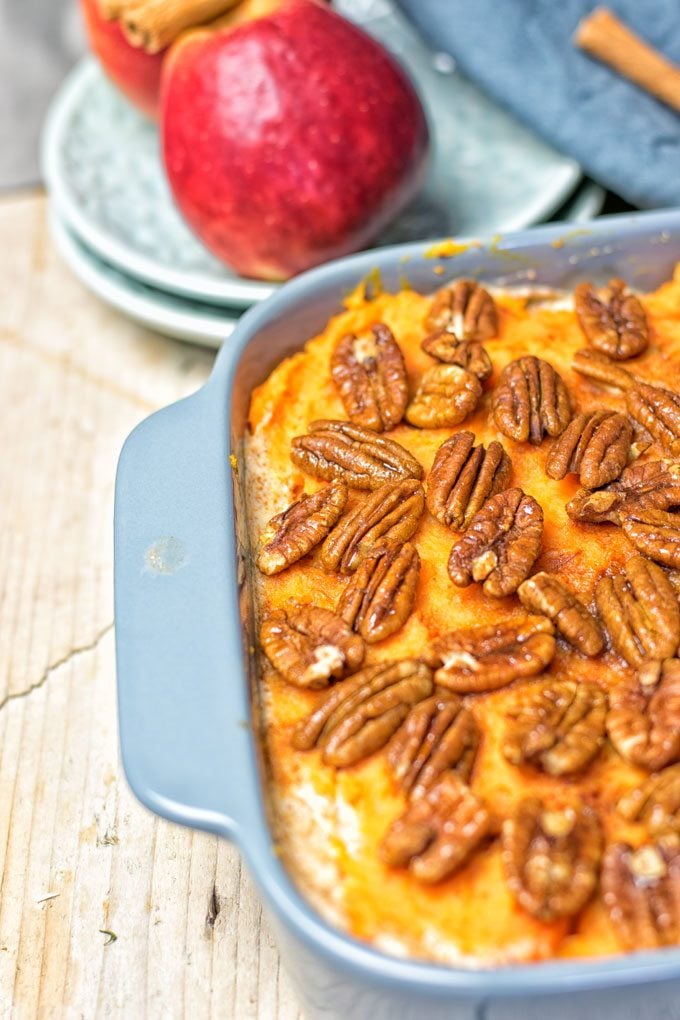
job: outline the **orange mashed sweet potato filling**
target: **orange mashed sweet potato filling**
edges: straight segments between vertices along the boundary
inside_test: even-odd
[[[457,874],[435,886],[420,885],[408,872],[383,865],[377,848],[390,823],[404,811],[406,802],[387,769],[385,751],[341,771],[324,765],[318,751],[301,752],[291,748],[292,729],[326,694],[294,688],[274,672],[263,657],[260,682],[265,756],[268,763],[274,831],[281,854],[296,883],[321,911],[353,935],[391,952],[474,966],[562,957],[597,956],[623,951],[597,892],[578,917],[544,924],[521,909],[505,885],[498,839],[480,848]],[[494,368],[477,411],[454,429],[421,430],[402,423],[388,435],[413,453],[428,473],[439,445],[455,431],[471,430],[479,443],[500,439],[512,461],[511,483],[537,498],[545,513],[543,549],[534,569],[553,572],[590,606],[596,580],[636,553],[617,526],[573,523],[564,506],[579,488],[573,474],[559,482],[547,478],[544,467],[552,439],[537,447],[512,441],[498,432],[491,417],[491,393],[505,364],[530,353],[548,360],[564,378],[575,412],[603,406],[623,410],[622,397],[576,374],[571,368],[574,352],[586,345],[572,309],[498,291],[499,334],[485,344]],[[289,459],[290,442],[318,418],[347,419],[330,375],[330,356],[337,341],[348,332],[358,333],[380,320],[390,327],[403,353],[412,394],[425,370],[436,363],[420,349],[430,298],[405,290],[357,302],[329,322],[324,332],[278,366],[252,396],[246,463],[253,551],[266,522],[304,492],[313,492],[323,483],[302,473]],[[497,816],[504,819],[522,797],[533,794],[555,808],[578,801],[597,810],[607,841],[625,839],[635,846],[645,841],[645,829],[618,816],[615,805],[623,793],[639,784],[646,774],[622,760],[608,743],[582,775],[553,778],[533,768],[509,765],[500,750],[504,727],[508,689],[467,698],[483,735],[469,784]],[[425,511],[414,538],[422,563],[415,608],[406,624],[389,639],[367,647],[366,663],[421,655],[431,639],[458,628],[524,614],[516,596],[495,600],[484,595],[479,584],[461,590],[453,585],[446,570],[450,549],[458,537]],[[680,271],[674,280],[642,298],[652,331],[649,349],[629,366],[649,380],[680,390]],[[277,576],[256,578],[257,613],[303,601],[334,610],[347,579],[324,573],[316,551]],[[589,660],[559,640],[557,654],[546,675],[592,680],[609,690],[628,674],[613,652]],[[655,460],[663,454],[655,444],[642,457]]]

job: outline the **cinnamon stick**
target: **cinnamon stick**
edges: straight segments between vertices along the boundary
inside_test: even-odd
[[[129,3],[129,0],[98,0],[97,5],[101,16],[106,20],[114,20],[118,18]]]
[[[123,8],[119,15],[121,26],[128,40],[132,45],[142,48],[149,53],[156,53],[168,46],[185,30],[213,20],[238,4],[241,0],[128,0],[122,3]]]
[[[596,8],[592,13],[581,21],[577,28],[574,38],[575,44],[680,113],[680,68],[639,37],[606,8]]]

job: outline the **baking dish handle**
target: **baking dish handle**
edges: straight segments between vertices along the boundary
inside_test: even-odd
[[[133,791],[151,810],[175,821],[237,837],[260,802],[249,720],[249,697],[244,679],[242,630],[239,620],[231,474],[228,460],[226,411],[219,401],[209,400],[210,382],[198,394],[161,411],[142,422],[126,441],[119,461],[116,484],[115,527],[115,591],[116,647],[121,744],[124,768]]]

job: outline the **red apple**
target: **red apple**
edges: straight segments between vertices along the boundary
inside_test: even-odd
[[[165,51],[151,55],[131,45],[126,39],[118,22],[104,19],[99,11],[98,0],[82,0],[82,10],[90,44],[107,75],[130,100],[147,115],[155,119],[158,115],[161,69]]]
[[[223,30],[197,30],[187,33],[170,48],[163,67],[161,102],[162,149],[167,175],[180,211],[207,247],[242,275],[282,280],[315,264],[364,247],[414,194],[422,179],[428,140],[426,121],[418,97],[404,72],[378,42],[316,0],[283,0],[277,11]]]

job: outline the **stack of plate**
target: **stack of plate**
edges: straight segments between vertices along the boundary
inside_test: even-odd
[[[95,294],[128,316],[166,335],[217,347],[229,335],[243,310],[271,294],[278,285],[239,277],[210,255],[184,224],[173,205],[160,162],[157,129],[134,110],[107,81],[94,61],[85,59],[69,77],[54,100],[45,128],[43,162],[55,242],[69,266]],[[579,221],[597,214],[605,197],[601,188],[583,179],[579,165],[548,147],[491,102],[457,72],[451,59],[428,49],[387,0],[342,0],[337,6],[385,43],[407,66],[421,94],[434,132],[429,174],[423,192],[378,241],[383,244],[445,236],[470,237],[519,229],[549,218]]]

